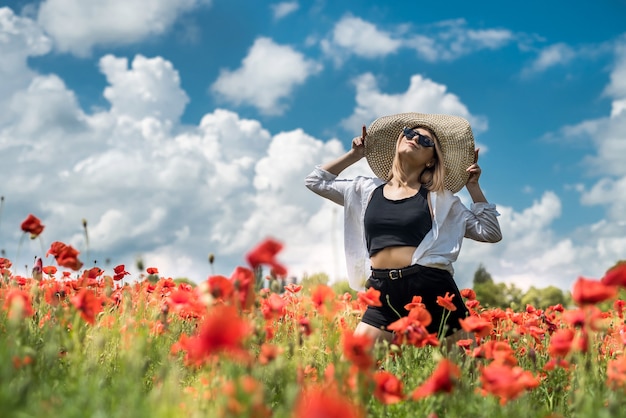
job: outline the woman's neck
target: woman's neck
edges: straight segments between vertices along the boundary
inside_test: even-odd
[[[419,189],[422,186],[417,176],[412,176],[408,178],[392,178],[389,182],[390,185],[394,187],[403,188]]]
[[[400,174],[400,175],[391,179],[390,182],[393,186],[402,187],[410,187],[408,188],[418,189],[421,185],[420,179],[424,166],[418,167],[412,166],[414,165],[404,163],[400,172],[395,174]]]

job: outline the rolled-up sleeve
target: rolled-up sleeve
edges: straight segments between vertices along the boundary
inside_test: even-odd
[[[346,179],[337,179],[337,176],[323,169],[319,166],[316,166],[314,170],[305,178],[305,186],[317,194],[330,200],[342,206],[344,205],[345,192],[352,182],[352,180]]]
[[[496,205],[484,202],[480,202],[472,204],[470,209],[466,214],[466,226],[465,237],[478,241],[493,243],[500,241],[502,237],[500,226],[497,217],[500,215],[496,209]]]

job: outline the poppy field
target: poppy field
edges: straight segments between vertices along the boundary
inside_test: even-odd
[[[432,319],[417,295],[407,307],[411,314],[393,323],[394,342],[376,344],[366,337],[352,334],[366,306],[380,304],[378,291],[337,293],[328,285],[302,286],[303,280],[284,282],[289,268],[278,261],[282,245],[268,238],[246,254],[247,263],[224,275],[212,274],[199,284],[161,276],[156,265],[133,277],[122,264],[111,269],[85,268],[79,251],[63,242],[54,242],[35,261],[31,274],[22,277],[9,258],[0,258],[0,412],[6,417],[348,417],[623,417],[626,406],[626,330],[622,287],[626,287],[626,264],[616,264],[602,278],[576,278],[572,290],[573,306],[527,307],[522,311],[483,307],[470,288],[461,292],[471,315],[460,323],[468,337],[450,346],[426,330]],[[21,225],[23,232],[36,239],[44,228],[32,214]],[[436,301],[445,308],[455,309],[447,294]]]

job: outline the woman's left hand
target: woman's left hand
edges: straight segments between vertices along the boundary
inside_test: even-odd
[[[474,183],[478,183],[479,178],[481,174],[481,169],[477,163],[478,161],[479,149],[475,149],[475,163],[470,166],[466,169],[470,174],[469,178],[468,179],[467,184]]]

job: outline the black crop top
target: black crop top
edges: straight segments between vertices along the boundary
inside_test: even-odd
[[[365,235],[367,247],[370,257],[385,248],[393,246],[410,246],[417,247],[432,227],[432,221],[427,199],[428,190],[423,186],[414,196],[398,200],[388,200],[383,193],[384,184],[375,189],[366,209],[364,220]]]

